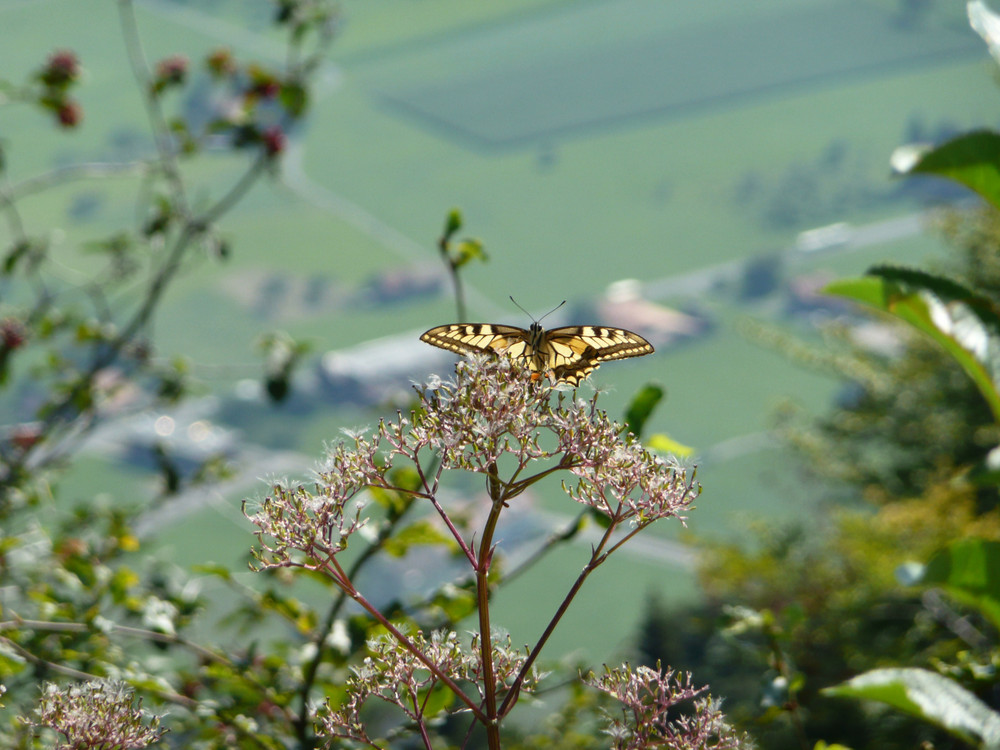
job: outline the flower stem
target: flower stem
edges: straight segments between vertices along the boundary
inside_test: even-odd
[[[484,529],[479,548],[476,573],[482,674],[486,713],[485,727],[490,750],[500,750],[500,742],[496,695],[496,683],[493,661],[489,606],[489,583],[488,578],[492,555],[493,538],[501,510],[504,506],[504,494],[501,489],[502,483],[498,480],[497,467],[494,463],[489,466],[490,478],[488,485],[492,502],[492,507]]]

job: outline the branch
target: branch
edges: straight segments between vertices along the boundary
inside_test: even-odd
[[[565,597],[543,633],[529,655],[511,686],[499,710],[499,716],[503,717],[512,709],[520,690],[521,685],[537,659],[542,649],[569,607],[571,603],[589,575],[607,558],[607,553],[602,553],[617,525],[613,520],[611,525],[607,528],[599,543],[592,551],[591,559],[583,569]]]
[[[188,210],[183,181],[180,174],[169,128],[151,84],[147,59],[144,52],[132,0],[119,0],[119,13],[125,42],[132,72],[143,94],[143,101],[153,134],[159,156],[160,166],[170,185],[183,215],[188,216]]]

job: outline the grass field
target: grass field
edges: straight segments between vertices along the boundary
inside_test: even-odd
[[[481,149],[530,147],[591,132],[617,131],[667,118],[688,117],[712,111],[730,111],[749,101],[797,94],[949,61],[981,57],[981,42],[963,30],[938,27],[901,32],[893,27],[891,16],[875,7],[861,3],[813,2],[768,9],[756,8],[754,14],[718,14],[685,24],[688,11],[674,4],[644,1],[560,8],[561,12],[515,24],[501,24],[476,34],[468,34],[360,67],[364,80],[388,105],[440,132],[442,137]]]
[[[490,262],[467,269],[473,317],[526,322],[505,298],[511,293],[530,311],[592,298],[621,277],[652,281],[789,247],[805,225],[778,226],[763,219],[761,207],[796,169],[813,168],[817,193],[848,189],[861,198],[823,221],[865,222],[911,212],[915,203],[862,200],[870,192],[889,192],[888,157],[915,121],[959,130],[997,122],[998,97],[985,50],[963,20],[961,5],[937,6],[921,28],[899,29],[893,3],[822,0],[675,3],[524,0],[494,4],[447,0],[347,0],[341,40],[331,58],[337,69],[314,102],[299,166],[282,183],[260,186],[222,225],[235,247],[230,262],[199,261],[174,290],[155,327],[161,353],[185,353],[211,388],[225,396],[235,380],[258,374],[251,343],[261,331],[277,326],[311,339],[319,352],[449,321],[455,313],[447,297],[391,308],[319,307],[271,318],[226,285],[225,279],[322,279],[347,295],[374,274],[405,264],[436,265],[434,243],[449,208],[462,207],[469,232],[485,240]],[[772,320],[769,306],[749,307],[722,293],[694,301],[717,323],[712,335],[672,351],[599,369],[595,382],[612,389],[603,400],[610,414],[619,414],[637,387],[653,379],[667,386],[668,398],[650,425],[709,455],[713,446],[767,430],[775,404],[788,397],[820,412],[839,386],[820,374],[807,372],[740,336],[738,322],[750,316],[813,336],[808,326]],[[123,142],[142,145],[144,115],[127,67],[113,4],[0,1],[0,75],[15,80],[39,65],[50,49],[74,48],[87,71],[84,128],[72,134],[55,134],[33,113],[5,106],[2,138],[13,181],[68,161],[113,158]],[[766,448],[700,467],[705,492],[690,526],[705,536],[733,534],[758,515],[776,521],[809,520],[814,502],[781,449]],[[178,51],[199,59],[214,46],[229,45],[240,58],[271,54],[277,37],[263,27],[264,5],[231,0],[181,7],[161,1],[140,4],[139,19],[152,60]],[[25,203],[26,215],[36,229],[65,228],[55,249],[62,279],[71,281],[94,260],[78,252],[78,243],[116,231],[133,216],[134,177],[71,185]],[[581,642],[596,659],[618,650],[663,570],[660,564],[623,557],[600,571],[585,598],[571,611],[578,626],[559,635],[559,651]],[[236,564],[251,540],[237,510],[242,494],[257,494],[255,466],[244,466],[248,487],[164,528],[160,552],[185,564],[203,562],[208,539],[218,562]],[[319,403],[309,412],[247,411],[241,440],[319,457],[323,440],[337,437],[339,428],[376,421],[356,408]],[[545,623],[547,603],[581,566],[584,544],[561,551],[546,574],[521,578],[499,599],[504,623],[520,642]],[[856,274],[882,258],[915,263],[942,252],[938,241],[922,235],[854,252],[811,256],[792,270]],[[244,164],[238,159],[210,158],[192,169],[199,201],[217,192]],[[77,496],[99,491],[108,463],[90,458],[76,468]],[[846,150],[847,172],[814,170],[837,143]],[[566,514],[565,497],[556,487],[533,498],[545,511]],[[149,487],[129,474],[106,491],[135,498]],[[664,596],[692,597],[691,579],[670,571],[679,588]],[[86,218],[71,218],[83,195],[97,206]],[[610,595],[619,614],[613,621],[599,617]],[[653,536],[674,539],[677,531],[665,527]]]

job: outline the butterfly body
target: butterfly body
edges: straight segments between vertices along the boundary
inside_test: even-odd
[[[458,353],[489,352],[502,353],[525,364],[533,372],[553,375],[555,379],[576,386],[603,362],[644,355],[653,352],[653,346],[641,336],[623,329],[598,326],[571,326],[545,330],[536,321],[529,329],[499,324],[454,324],[438,326],[427,331],[421,336],[421,340],[434,346]]]

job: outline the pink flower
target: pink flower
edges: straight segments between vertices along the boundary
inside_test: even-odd
[[[60,125],[68,130],[74,128],[79,124],[82,119],[83,114],[80,106],[76,101],[69,99],[64,99],[57,104],[55,109],[57,119]]]
[[[265,153],[270,157],[276,156],[284,151],[286,146],[286,137],[283,131],[279,127],[275,126],[264,131],[261,136],[261,140],[264,146]]]
[[[702,696],[708,687],[692,687],[690,674],[681,675],[668,668],[664,673],[659,665],[654,669],[644,666],[633,668],[626,664],[616,669],[605,667],[604,675],[596,676],[592,672],[584,678],[584,682],[616,698],[622,705],[621,718],[610,717],[607,733],[612,737],[614,750],[643,750],[650,747],[659,750],[692,750],[706,748],[717,750],[731,750],[748,745],[748,741],[726,722],[718,701]],[[692,710],[677,713],[674,707],[690,701]]]
[[[51,55],[45,65],[38,73],[38,77],[45,86],[52,89],[64,89],[78,78],[80,71],[78,59],[73,51],[66,50],[58,50]]]
[[[6,318],[0,322],[0,348],[11,350],[21,347],[25,342],[27,335],[23,324],[18,320],[14,318]]]
[[[158,62],[155,69],[155,77],[159,80],[172,84],[178,84],[183,82],[186,76],[189,65],[188,59],[181,55],[173,55]]]
[[[221,77],[230,75],[236,71],[236,65],[230,50],[224,48],[220,48],[212,52],[206,59],[206,64],[209,70],[214,76]]]

